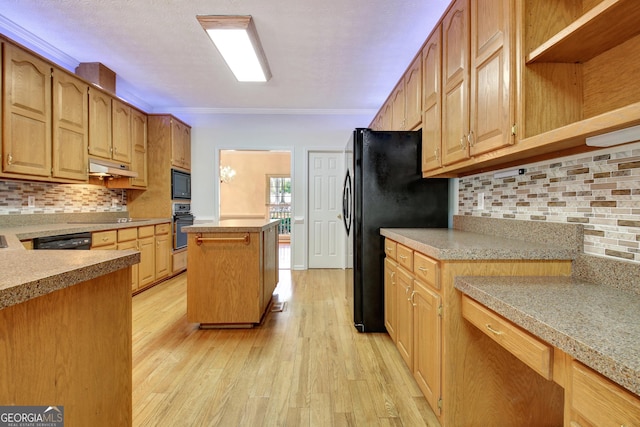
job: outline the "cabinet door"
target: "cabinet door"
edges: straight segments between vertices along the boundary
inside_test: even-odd
[[[277,276],[278,268],[278,236],[277,227],[272,227],[262,232],[264,250],[263,257],[263,285],[261,310],[265,310],[271,299],[278,280]]]
[[[141,259],[139,264],[139,287],[143,287],[154,282],[155,278],[155,239],[153,235],[149,237],[141,238],[138,240],[139,244],[139,250],[141,255]]]
[[[138,286],[139,280],[138,278],[139,274],[139,264],[133,264],[131,270],[132,274],[131,281],[131,287],[132,291],[138,290]],[[117,244],[117,250],[125,250],[129,249],[134,250],[138,250],[138,243],[137,239]]]
[[[515,85],[513,45],[514,34],[513,25],[514,8],[512,0],[478,0],[470,2],[471,8],[471,90],[470,109],[471,132],[469,138],[470,152],[472,156],[513,144],[514,140],[511,131],[515,118],[514,83]]]
[[[112,158],[116,161],[129,164],[131,163],[132,151],[131,117],[132,113],[131,107],[113,98],[112,103]]]
[[[89,88],[89,154],[94,156],[111,159],[112,125],[112,105],[110,96],[93,88]]]
[[[52,118],[51,97],[51,65],[10,44],[4,44],[4,64],[3,129],[2,135],[3,147],[3,162],[3,172],[49,177],[51,173]]]
[[[135,109],[132,109],[132,147],[133,147],[131,168],[138,173],[138,178],[131,178],[131,184],[136,187],[146,188],[148,184],[147,147],[147,115]]]
[[[172,165],[184,168],[185,166],[185,145],[184,143],[186,126],[180,122],[174,119],[171,119],[171,138],[172,160]]]
[[[442,154],[442,165],[448,165],[468,158],[469,112],[469,17],[468,0],[456,0],[442,20],[442,43],[443,47],[442,58],[443,99]]]
[[[156,247],[155,250],[155,280],[158,280],[169,275],[171,271],[171,242],[169,234],[161,234],[155,236]]]
[[[393,128],[392,124],[393,120],[393,105],[390,99],[382,106],[381,126],[381,130],[392,130]]]
[[[389,335],[394,343],[397,341],[396,331],[397,317],[397,285],[396,281],[397,269],[397,264],[386,256],[384,263],[384,286],[385,304],[384,308],[385,318],[385,326]]]
[[[191,170],[191,131],[190,127],[185,125],[182,133],[183,137],[183,154],[184,152],[183,167],[186,169]]]
[[[436,414],[440,415],[440,408],[438,402],[441,396],[441,358],[442,350],[441,346],[442,334],[441,317],[440,313],[441,299],[439,295],[417,280],[414,283],[414,299],[414,376],[419,387],[430,405]]]
[[[422,90],[422,94],[423,98],[422,103],[423,112],[422,123],[422,171],[427,171],[436,169],[441,166],[442,115],[441,106],[442,101],[441,76],[441,65],[442,61],[441,44],[441,27],[439,24],[425,44],[422,54],[422,73],[423,77]]]
[[[413,129],[421,123],[422,117],[422,58],[419,54],[407,71],[404,78],[405,88],[405,123],[404,127],[407,131]]]
[[[55,69],[53,75],[53,177],[72,179],[80,181],[87,181],[88,177],[87,171],[88,123],[88,85],[77,78],[61,70]]]
[[[392,93],[391,97],[392,111],[392,118],[391,129],[397,131],[405,129],[405,116],[406,110],[405,99],[404,80],[402,80],[397,86]]]
[[[401,268],[398,267],[396,276],[397,300],[397,312],[396,345],[403,359],[411,371],[413,370],[413,306],[412,302],[413,282],[413,277]]]

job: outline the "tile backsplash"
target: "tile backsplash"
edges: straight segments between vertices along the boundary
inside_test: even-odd
[[[460,178],[458,184],[458,214],[496,218],[573,223],[584,224],[584,253],[640,262],[640,144],[634,143],[578,155],[517,167],[526,169],[525,175],[505,178],[494,178],[494,172]],[[478,209],[478,197],[480,193],[484,193],[484,209]],[[549,243],[553,243],[553,236],[548,236]]]
[[[109,189],[102,186],[89,184],[59,184],[40,182],[14,181],[6,181],[0,180],[0,215],[29,214],[83,213],[88,212],[111,212],[126,211],[126,190],[114,189]],[[29,206],[29,197],[33,197],[33,207]]]

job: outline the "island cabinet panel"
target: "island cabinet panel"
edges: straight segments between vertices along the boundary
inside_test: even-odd
[[[188,238],[187,317],[188,321],[203,324],[250,324],[259,323],[262,314],[260,310],[261,290],[261,272],[262,266],[260,233],[235,232],[203,233],[202,238],[207,240],[198,245],[196,241],[198,235],[190,233]],[[248,235],[248,242],[244,241]]]
[[[0,379],[0,403],[7,405],[19,405],[64,406],[64,426],[132,426],[132,300],[129,285],[131,272],[128,267],[109,274],[70,286],[7,308],[0,310]]]

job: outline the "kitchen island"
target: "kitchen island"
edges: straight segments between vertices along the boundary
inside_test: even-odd
[[[278,225],[281,220],[224,220],[214,222],[195,224],[182,229],[188,233],[187,260],[189,267],[187,271],[187,321],[199,324],[201,328],[226,327],[252,327],[261,322],[271,301],[273,292],[278,282]]]

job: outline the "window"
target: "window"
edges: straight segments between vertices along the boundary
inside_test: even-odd
[[[289,236],[291,232],[291,177],[283,175],[267,175],[267,206],[269,218],[274,219],[281,219],[281,223],[279,229],[280,237]]]

